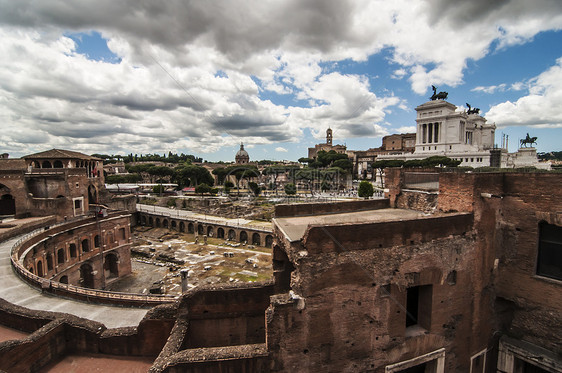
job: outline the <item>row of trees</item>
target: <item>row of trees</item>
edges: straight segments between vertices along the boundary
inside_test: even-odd
[[[199,163],[203,161],[203,159],[199,157],[192,155],[182,153],[179,155],[170,151],[167,155],[165,154],[162,155],[154,153],[155,154],[139,154],[141,155],[131,153],[127,155],[116,155],[96,154],[92,154],[92,156],[103,159],[105,164],[119,162],[121,161],[125,163],[138,162],[160,162],[173,163],[192,162]]]
[[[177,183],[180,188],[205,184],[211,187],[214,183],[214,179],[207,169],[187,162],[172,168],[165,166],[159,166],[149,163],[144,163],[135,165],[127,164],[125,167],[129,174],[119,175],[111,175],[107,176],[106,181],[111,184],[118,183],[134,183],[148,179],[152,183],[157,183],[172,182]]]

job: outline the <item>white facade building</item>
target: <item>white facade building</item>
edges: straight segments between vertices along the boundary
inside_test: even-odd
[[[423,159],[433,156],[444,156],[461,161],[460,166],[474,167],[474,168],[490,166],[495,167],[516,167],[533,166],[539,168],[550,168],[550,164],[539,163],[536,154],[536,148],[521,148],[515,153],[507,153],[507,149],[500,149],[494,147],[496,125],[487,123],[486,119],[478,114],[478,109],[458,111],[455,105],[443,100],[433,100],[416,107],[417,114],[416,123],[416,143],[414,153],[406,153],[394,155],[379,155],[377,160],[394,159],[404,160]]]

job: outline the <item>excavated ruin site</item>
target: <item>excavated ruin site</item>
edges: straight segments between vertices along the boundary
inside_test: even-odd
[[[143,227],[139,226],[134,229],[133,235],[132,258],[132,273],[109,286],[108,290],[133,293],[145,293],[176,295],[181,294],[181,286],[180,271],[186,268],[189,272],[188,287],[192,288],[201,284],[212,284],[230,282],[250,282],[266,280],[270,279],[272,275],[271,252],[268,248],[209,237],[199,237],[195,234],[181,233],[162,228]]]

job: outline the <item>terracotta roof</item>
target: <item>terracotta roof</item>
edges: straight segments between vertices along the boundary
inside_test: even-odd
[[[21,159],[0,159],[0,170],[25,170],[26,168],[26,164],[25,160]]]
[[[102,160],[99,158],[93,157],[82,153],[66,150],[56,149],[53,149],[33,154],[22,157],[25,159],[47,159],[45,158],[52,159],[54,158],[59,159],[71,159]]]

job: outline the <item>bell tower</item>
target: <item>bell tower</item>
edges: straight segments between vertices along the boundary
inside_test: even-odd
[[[326,132],[326,143],[327,145],[332,146],[332,137],[333,137],[331,128],[328,128]]]

